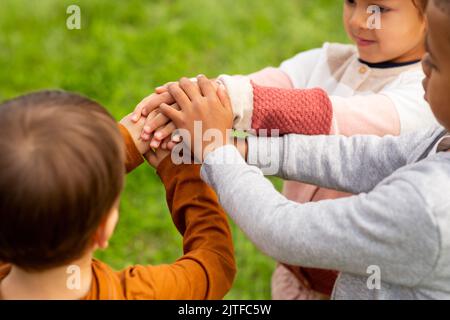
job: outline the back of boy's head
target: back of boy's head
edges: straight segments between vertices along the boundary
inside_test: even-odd
[[[122,189],[124,177],[124,145],[116,123],[102,106],[86,98],[75,94],[59,91],[46,91],[29,94],[0,104],[0,261],[8,262],[26,270],[42,270],[63,265],[81,257],[91,245],[96,230],[116,203]]]

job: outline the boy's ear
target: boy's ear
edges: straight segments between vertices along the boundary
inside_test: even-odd
[[[114,206],[103,221],[99,226],[94,236],[94,250],[98,248],[101,249],[106,249],[109,244],[109,240],[113,234],[119,219],[119,215],[118,206],[114,204]]]

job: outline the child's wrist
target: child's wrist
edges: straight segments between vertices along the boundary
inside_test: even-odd
[[[231,102],[233,112],[234,120],[233,128],[239,130],[247,130],[251,129],[253,109],[254,109],[253,88],[252,82],[248,77],[242,76],[238,76],[220,75],[217,82],[224,86]]]
[[[126,149],[126,161],[125,165],[127,173],[128,172],[130,172],[144,162],[142,155],[136,146],[134,141],[130,133],[127,128],[123,125],[119,123],[118,125],[122,136],[123,137]]]

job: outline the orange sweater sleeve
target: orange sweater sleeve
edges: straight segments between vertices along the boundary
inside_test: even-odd
[[[232,238],[226,215],[221,207],[215,194],[200,178],[200,165],[186,165],[174,166],[169,156],[159,165],[158,172],[165,186],[167,202],[175,225],[183,237],[183,247],[184,255],[173,264],[157,266],[134,266],[122,271],[120,275],[126,299],[178,299],[183,300],[222,299],[232,286],[236,271]]]
[[[126,299],[185,299],[189,300],[210,299],[222,299],[232,286],[236,271],[232,238],[226,215],[218,202],[217,195],[200,179],[200,165],[186,165],[174,166],[169,156],[160,165],[157,171],[166,189],[166,198],[174,223],[178,230],[183,236],[183,249],[184,255],[173,264],[157,266],[134,266],[119,272],[120,281]],[[142,163],[143,159],[136,147],[131,136],[126,128],[119,124],[119,128],[124,139],[126,147],[126,168],[129,173]]]
[[[144,160],[142,156],[138,150],[129,132],[123,125],[119,124],[118,125],[119,129],[122,136],[124,140],[126,149],[126,161],[125,165],[127,173],[131,172],[133,170],[144,162]]]

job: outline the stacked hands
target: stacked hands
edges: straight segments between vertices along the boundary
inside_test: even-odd
[[[120,123],[128,129],[134,140],[139,151],[145,156],[152,166],[157,167],[160,163],[178,143],[185,143],[197,160],[202,161],[206,158],[207,154],[224,145],[232,143],[231,134],[233,123],[233,113],[230,100],[224,86],[201,75],[193,80],[184,77],[178,82],[170,83],[156,89],[154,94],[147,97],[137,105],[133,113],[123,119]],[[212,129],[216,131],[214,135],[215,139],[203,139],[204,134]],[[200,122],[202,125],[195,130],[195,122]],[[201,127],[201,133],[197,130]]]

